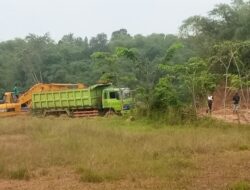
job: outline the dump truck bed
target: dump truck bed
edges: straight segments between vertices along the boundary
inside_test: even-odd
[[[88,88],[86,89],[79,89],[69,90],[50,92],[34,93],[32,99],[32,109],[36,110],[37,109],[44,109],[42,110],[51,109],[63,109],[67,108],[71,109],[84,108],[96,108],[98,109],[102,107],[102,89],[100,88]]]

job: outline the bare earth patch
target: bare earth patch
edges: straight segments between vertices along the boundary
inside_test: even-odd
[[[217,109],[212,112],[211,117],[230,123],[239,124],[250,124],[250,110],[248,110],[244,109],[240,110],[239,114],[236,114],[232,112],[232,109],[228,109],[228,107],[224,112],[224,109]],[[207,113],[206,112],[206,108],[204,108],[199,111],[199,115],[202,117],[207,116],[211,116]]]
[[[232,110],[228,109],[226,110],[226,114],[225,116],[224,110],[218,110],[214,111],[212,115],[213,117],[227,122],[234,123],[246,124],[250,124],[250,111],[245,110],[241,110],[239,114],[240,115],[232,113]]]

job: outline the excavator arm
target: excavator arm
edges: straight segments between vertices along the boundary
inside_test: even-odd
[[[49,84],[39,83],[33,86],[28,90],[24,93],[20,95],[18,99],[16,101],[13,97],[13,93],[9,92],[5,92],[5,101],[0,104],[0,117],[3,116],[9,116],[22,114],[22,108],[26,108],[28,109],[31,107],[32,103],[32,95],[35,93],[53,91],[65,90],[70,89],[82,89],[87,87],[83,84],[69,84],[53,83]]]
[[[86,87],[82,84],[66,84],[54,83],[48,84],[38,83],[32,87],[27,91],[21,95],[18,99],[18,103],[22,105],[22,106],[26,106],[25,105],[29,107],[31,106],[32,94],[36,93],[52,91],[64,90],[71,89],[77,89],[84,88]]]

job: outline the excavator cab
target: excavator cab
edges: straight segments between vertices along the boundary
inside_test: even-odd
[[[11,116],[15,114],[15,112],[17,112],[21,110],[20,106],[17,102],[17,100],[13,93],[11,92],[5,92],[3,98],[4,99],[0,101],[0,110],[1,116]]]
[[[0,104],[1,104],[16,103],[17,101],[17,100],[13,93],[12,92],[8,92],[4,93],[4,94],[0,100]]]
[[[2,100],[0,100],[0,104],[11,103],[16,103],[17,101],[13,93],[11,92],[6,92],[4,95]]]

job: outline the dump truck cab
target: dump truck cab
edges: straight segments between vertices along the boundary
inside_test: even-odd
[[[129,89],[130,88],[116,88],[111,86],[104,89],[102,95],[102,103],[103,109],[108,110],[112,110],[117,113],[121,113],[128,112],[131,108],[132,100],[131,93]]]

